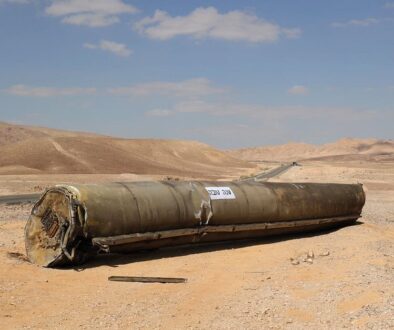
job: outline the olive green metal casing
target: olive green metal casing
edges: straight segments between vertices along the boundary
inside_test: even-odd
[[[34,207],[25,229],[26,247],[28,257],[33,262],[43,266],[53,266],[83,262],[86,256],[100,252],[125,252],[169,246],[195,243],[241,239],[270,235],[314,230],[353,223],[360,216],[365,200],[365,194],[361,185],[305,183],[217,182],[195,181],[165,181],[161,182],[123,182],[107,184],[72,185],[61,185],[48,189]]]

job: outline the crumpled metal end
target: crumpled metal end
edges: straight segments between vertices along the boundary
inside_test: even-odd
[[[46,191],[35,205],[27,222],[25,228],[25,244],[27,256],[30,262],[46,267],[60,266],[74,261],[78,259],[75,253],[75,248],[70,250],[67,243],[75,233],[75,212],[73,208],[72,198],[68,191],[60,188],[53,188]]]

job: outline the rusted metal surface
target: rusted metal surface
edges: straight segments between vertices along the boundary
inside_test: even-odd
[[[127,252],[166,246],[249,238],[270,235],[314,230],[352,223],[360,216],[365,200],[365,195],[361,185],[302,183],[218,182],[194,181],[165,181],[163,182],[141,182],[92,185],[58,186],[48,189],[34,207],[25,229],[27,254],[31,261],[44,266],[54,266],[66,263],[77,263],[83,261],[85,257],[98,252]]]
[[[144,277],[124,276],[111,276],[107,279],[110,281],[131,282],[152,283],[186,283],[188,279],[184,278],[163,277]]]
[[[298,227],[312,225],[318,225],[326,223],[332,223],[343,222],[348,220],[352,220],[358,215],[353,215],[351,216],[334,218],[305,220],[268,223],[261,223],[240,225],[202,226],[197,228],[181,229],[154,232],[140,233],[135,234],[106,237],[97,237],[92,239],[93,244],[98,246],[106,252],[110,252],[110,247],[124,245],[139,242],[156,240],[168,238],[173,238],[191,236],[196,240],[201,236],[210,233],[233,233],[255,231],[284,228]]]

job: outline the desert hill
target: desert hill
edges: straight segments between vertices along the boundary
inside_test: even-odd
[[[72,132],[43,128],[15,125],[0,122],[0,174],[30,174],[51,173],[55,174],[78,173],[125,173],[191,176],[216,176],[228,175],[253,168],[251,164],[233,157],[208,145],[193,141],[141,139],[124,139],[86,133]]]
[[[281,145],[237,149],[228,151],[228,154],[234,157],[248,161],[287,161],[310,160],[345,161],[359,160],[372,161],[394,161],[394,140],[360,139],[344,138],[332,143],[317,145],[302,143],[295,143],[293,142]]]

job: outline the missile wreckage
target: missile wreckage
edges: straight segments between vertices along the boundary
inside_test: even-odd
[[[28,258],[31,262],[47,267],[84,263],[87,258],[100,253],[125,253],[171,246],[264,237],[270,235],[306,232],[352,224],[359,218],[365,201],[365,194],[361,184],[288,183],[248,182],[169,181],[153,182],[122,182],[106,184],[66,185],[59,185],[48,189],[34,206],[25,229],[25,239]]]

